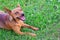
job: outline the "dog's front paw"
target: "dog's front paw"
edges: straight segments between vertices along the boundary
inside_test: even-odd
[[[28,34],[34,37],[37,35],[33,33],[30,33]]]
[[[34,37],[37,35],[35,34],[30,35]]]
[[[24,35],[24,33],[22,32],[20,32],[20,35]]]
[[[33,28],[33,30],[39,30],[39,28]]]

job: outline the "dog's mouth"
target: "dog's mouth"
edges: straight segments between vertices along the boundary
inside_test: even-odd
[[[26,19],[24,18],[26,17],[22,16],[21,15],[20,20],[24,21]]]
[[[23,16],[19,17],[16,18],[23,21],[25,20],[25,17]]]

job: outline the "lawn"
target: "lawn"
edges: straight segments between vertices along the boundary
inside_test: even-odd
[[[28,35],[24,35],[22,36],[15,33],[14,31],[10,30],[0,29],[0,40],[60,40],[60,0],[0,0],[0,10],[5,10],[3,9],[4,7],[4,6],[12,10],[13,9],[17,6],[18,2],[21,6],[21,7],[23,10],[25,14],[26,20],[24,22],[28,24],[39,28],[39,30],[37,31],[31,30],[33,29],[23,28],[22,31],[25,32],[30,32],[38,34],[36,35],[38,36],[34,37]]]

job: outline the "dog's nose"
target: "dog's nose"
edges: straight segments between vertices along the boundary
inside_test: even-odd
[[[24,16],[24,14],[21,14],[21,16]]]

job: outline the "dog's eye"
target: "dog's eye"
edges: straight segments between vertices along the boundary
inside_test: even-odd
[[[15,14],[18,14],[20,12],[15,12]]]

